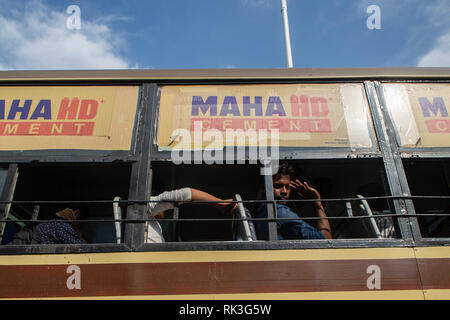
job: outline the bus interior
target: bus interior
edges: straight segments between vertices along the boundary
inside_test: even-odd
[[[130,183],[131,165],[95,164],[77,164],[43,165],[24,164],[19,166],[16,186],[14,191],[13,202],[8,216],[9,220],[19,220],[19,222],[7,222],[3,243],[7,243],[13,234],[25,226],[32,227],[33,223],[25,221],[30,220],[48,221],[57,218],[56,213],[66,208],[79,209],[83,212],[82,220],[87,220],[80,225],[80,230],[87,243],[116,243],[116,235],[114,223],[113,207],[112,200],[119,195],[123,199],[128,199],[128,195]],[[122,210],[124,219],[127,210]]]
[[[448,198],[450,194],[450,160],[446,159],[404,159],[403,163],[408,182],[409,188],[412,196],[431,196],[434,198],[419,198],[413,199],[415,210],[418,216],[418,220],[421,236],[424,238],[433,238],[450,237],[450,218],[448,215],[450,212],[450,202]],[[448,216],[439,216],[444,214]]]
[[[379,238],[399,238],[397,220],[389,216],[394,213],[391,201],[382,197],[391,195],[386,186],[386,180],[381,159],[354,159],[350,160],[289,160],[296,170],[298,180],[305,181],[319,191],[332,229],[334,239]],[[156,195],[164,191],[187,187],[195,188],[209,193],[223,199],[232,199],[236,194],[241,197],[245,207],[252,213],[256,211],[262,200],[266,199],[264,192],[264,180],[260,172],[261,167],[255,164],[227,165],[177,165],[161,161],[152,162],[153,176],[152,195]],[[208,205],[188,203],[179,206],[179,221],[161,221],[164,235],[170,241],[233,241],[233,221]],[[292,202],[287,203],[304,220],[314,226],[316,222],[314,211],[308,202]],[[291,200],[299,200],[295,192],[291,192]],[[367,200],[359,198],[373,197]],[[216,219],[213,221],[205,221],[208,219]]]

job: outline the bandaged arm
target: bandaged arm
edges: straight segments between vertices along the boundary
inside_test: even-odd
[[[184,188],[171,191],[166,191],[157,196],[150,197],[150,201],[165,201],[163,202],[149,202],[147,209],[150,217],[154,217],[159,213],[164,211],[169,210],[174,208],[174,202],[187,202],[192,200],[192,193],[190,188]]]
[[[183,188],[179,189],[171,191],[166,191],[157,196],[150,197],[150,201],[165,201],[163,202],[150,202],[148,205],[148,212],[150,217],[152,218],[161,212],[175,208],[174,207],[174,203],[177,202],[202,201],[212,201],[211,205],[216,207],[224,212],[230,207],[234,207],[234,204],[219,202],[223,200],[200,190],[195,189],[191,188]]]

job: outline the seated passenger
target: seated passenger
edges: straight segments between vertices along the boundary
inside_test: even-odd
[[[77,221],[80,217],[81,212],[80,209],[74,210],[67,208],[63,210],[56,213],[56,215],[62,220],[55,220],[50,222],[42,223],[38,224],[35,228],[37,237],[41,240],[39,243],[44,244],[78,244],[87,242],[83,238],[82,234],[79,228],[79,222]],[[63,221],[67,219],[67,222]]]
[[[288,239],[332,239],[331,231],[328,219],[319,219],[317,223],[317,228],[314,227],[302,220],[300,220],[298,215],[289,208],[285,202],[277,202],[276,206],[278,218],[292,218],[297,220],[277,220],[277,232],[279,240]],[[327,218],[321,202],[321,197],[318,191],[310,186],[306,183],[293,178],[295,173],[292,166],[285,162],[280,167],[278,171],[273,177],[273,191],[275,200],[288,200],[292,189],[303,199],[316,199],[313,204],[316,216]],[[258,240],[268,240],[268,221],[256,220],[254,222]],[[255,218],[267,218],[267,205],[265,202],[257,209]]]
[[[28,228],[24,228],[15,234],[12,241],[8,243],[8,245],[29,244],[78,244],[86,242],[83,237],[79,228],[79,223],[77,220],[81,218],[81,209],[74,210],[67,208],[56,213],[57,219],[49,222],[40,223],[32,229]]]
[[[174,202],[206,201],[232,201],[232,199],[225,200],[221,199],[199,190],[191,188],[184,188],[176,190],[164,192],[157,196],[152,196],[149,201],[164,201],[162,202],[149,202],[147,209],[150,218],[162,219],[164,216],[164,211],[169,210],[174,208]],[[147,234],[145,241],[147,243],[160,243],[165,242],[163,235],[162,229],[158,221],[152,220],[148,221]],[[224,202],[216,202],[209,205],[216,207],[224,214],[228,214],[235,210],[238,205],[234,203]]]

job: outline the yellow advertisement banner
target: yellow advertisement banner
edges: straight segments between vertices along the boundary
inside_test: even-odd
[[[0,87],[0,151],[25,150],[59,150],[63,149],[86,150],[130,150],[137,108],[139,86],[32,86],[28,87]]]
[[[383,84],[383,91],[388,109],[396,130],[400,146],[409,148],[432,147],[450,147],[450,119],[448,111],[448,106],[450,106],[450,84],[423,83],[419,84],[414,84]]]
[[[279,147],[344,147],[371,148],[375,145],[372,139],[374,135],[367,102],[362,84],[291,84],[273,85],[266,84],[262,85],[168,86],[162,87],[159,114],[157,143],[160,150],[178,148],[182,143],[184,149],[220,147],[209,137],[222,133],[234,132],[237,138],[240,134],[245,136],[249,131],[259,132],[264,131],[279,131]],[[224,138],[224,146],[250,146],[254,143],[245,140],[231,141]],[[178,140],[180,130],[191,133],[193,137],[188,143]],[[266,143],[270,143],[270,133]]]

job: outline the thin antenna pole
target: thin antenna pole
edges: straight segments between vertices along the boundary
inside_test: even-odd
[[[292,54],[291,49],[291,45],[289,27],[288,17],[287,10],[287,5],[286,0],[281,0],[281,11],[283,20],[284,34],[285,45],[286,55],[286,59],[287,67],[289,68],[293,68]]]

